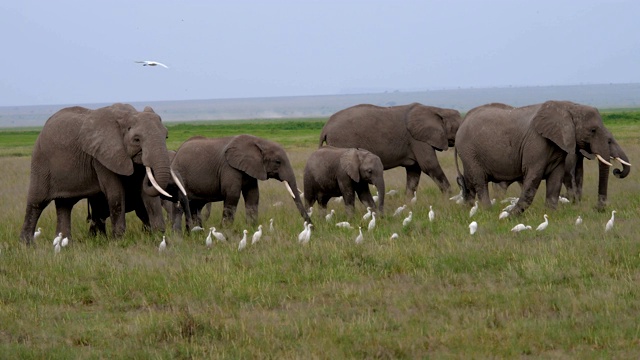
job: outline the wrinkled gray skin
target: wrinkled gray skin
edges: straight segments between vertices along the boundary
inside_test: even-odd
[[[380,215],[384,215],[384,203],[385,189],[383,173],[384,171],[382,163],[378,156],[366,150],[350,148],[338,148],[330,146],[324,146],[312,153],[307,161],[304,171],[304,196],[307,207],[312,207],[317,200],[324,214],[328,201],[333,197],[343,196],[344,201],[348,215],[352,217],[354,208],[356,193],[362,204],[376,210],[376,205],[370,192],[369,184],[374,185],[378,191],[379,196],[378,200],[379,204],[378,211]]]
[[[223,201],[222,226],[233,222],[239,199],[242,194],[245,203],[248,222],[256,223],[258,215],[259,193],[258,180],[275,179],[288,182],[295,196],[294,201],[300,213],[306,221],[311,222],[303,206],[292,166],[283,148],[278,143],[250,135],[239,135],[234,137],[216,138],[192,137],[180,146],[172,163],[172,168],[181,174],[188,195],[194,225],[202,226],[202,221],[199,215],[205,203]],[[181,210],[174,207],[174,228],[180,228]]]
[[[129,104],[115,104],[101,109],[92,110],[81,107],[64,108],[48,119],[36,141],[32,158],[30,182],[24,221],[20,238],[31,245],[38,219],[49,202],[55,201],[57,220],[56,232],[71,238],[71,211],[77,201],[103,193],[112,216],[113,236],[118,237],[124,233],[126,226],[125,221],[126,197],[123,179],[134,174],[134,163],[150,167],[160,187],[165,188],[170,178],[168,157],[157,155],[166,154],[166,143],[167,131],[158,115],[149,107],[140,113]],[[154,187],[144,186],[143,191],[149,196],[157,196],[158,192]]]
[[[320,136],[319,147],[325,142],[329,145],[344,148],[360,148],[368,150],[380,157],[385,170],[400,166],[405,167],[407,176],[406,187],[406,196],[412,196],[419,182],[422,171],[433,179],[443,193],[449,192],[450,184],[437,160],[436,151],[444,151],[455,145],[455,137],[462,120],[459,112],[455,110],[428,106],[414,103],[409,105],[386,107],[364,104],[355,106],[339,111],[330,118],[323,128]]]
[[[546,206],[556,209],[565,170],[566,156],[580,150],[609,159],[609,140],[610,134],[603,124],[598,110],[592,107],[564,101],[548,101],[544,103],[518,108],[514,108],[504,104],[489,104],[475,108],[468,112],[456,138],[456,151],[460,156],[464,170],[464,176],[459,174],[459,183],[463,188],[463,192],[466,202],[471,204],[477,195],[483,205],[490,206],[487,182],[522,182],[522,187],[520,198],[510,213],[516,215],[522,213],[532,202],[541,181],[546,179]],[[606,170],[599,176],[608,176],[608,166],[602,165]]]
[[[176,183],[171,179],[164,190],[172,196],[170,198],[160,194],[157,196],[149,196],[142,190],[143,184],[149,185],[149,181],[144,166],[135,164],[134,167],[134,174],[128,177],[123,177],[123,183],[125,187],[125,194],[126,212],[134,211],[143,224],[143,230],[151,232],[160,232],[164,233],[166,227],[162,208],[172,210],[174,205],[183,207],[187,209],[186,214],[187,232],[189,232],[191,221],[188,200],[186,196],[180,190]],[[105,195],[101,193],[88,198],[88,213],[87,220],[90,224],[89,233],[94,236],[99,233],[106,235],[106,220],[109,216],[109,209]],[[169,161],[172,161],[176,151],[169,151],[168,154]],[[174,171],[179,180],[182,182],[179,172]],[[172,219],[170,212],[169,219]]]

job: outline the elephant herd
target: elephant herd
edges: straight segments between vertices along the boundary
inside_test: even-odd
[[[139,112],[128,104],[116,104],[94,110],[78,107],[63,108],[48,119],[34,145],[25,216],[20,238],[28,244],[32,244],[38,220],[45,207],[54,200],[57,218],[56,232],[71,237],[71,210],[79,200],[88,199],[90,234],[106,233],[106,219],[111,218],[113,237],[122,236],[125,231],[125,212],[134,211],[149,231],[165,231],[163,205],[169,214],[175,230],[181,230],[183,214],[187,231],[194,225],[202,226],[201,210],[207,203],[223,201],[222,224],[233,222],[240,195],[245,201],[247,221],[255,222],[258,216],[259,194],[258,180],[276,179],[284,183],[301,215],[309,224],[312,220],[306,210],[317,202],[324,211],[331,197],[343,197],[348,215],[353,214],[356,195],[363,204],[384,214],[384,170],[402,166],[406,171],[406,196],[414,195],[422,172],[431,177],[443,193],[448,193],[451,187],[437,159],[436,152],[455,146],[457,177],[465,202],[472,203],[476,197],[486,206],[490,206],[488,183],[493,182],[505,187],[514,182],[522,184],[521,196],[510,214],[519,215],[530,205],[542,180],[546,181],[546,205],[555,209],[563,183],[572,199],[579,202],[582,191],[583,160],[597,158],[599,162],[598,208],[606,203],[610,158],[623,164],[622,170],[615,169],[613,174],[622,179],[630,173],[629,159],[603,123],[598,110],[592,107],[563,101],[548,101],[540,104],[517,108],[497,103],[480,106],[469,111],[463,119],[459,111],[417,104],[387,107],[357,105],[340,111],[331,116],[321,131],[318,149],[310,155],[304,170],[304,193],[299,191],[292,166],[282,146],[274,142],[246,134],[221,138],[192,137],[183,143],[175,153],[166,148],[167,129],[150,106]],[[369,189],[370,183],[378,189],[378,198],[376,202]],[[458,155],[464,172],[459,171]]]

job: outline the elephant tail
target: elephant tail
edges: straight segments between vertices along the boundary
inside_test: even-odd
[[[318,148],[319,146],[319,148],[323,146],[323,143],[327,142],[326,141],[327,136],[323,129],[321,133]]]
[[[463,198],[466,199],[466,197],[468,193],[468,189],[466,185],[464,177],[461,173],[459,167],[458,158],[457,147],[455,147],[454,151],[455,163],[457,174],[457,178],[456,180],[461,189]]]

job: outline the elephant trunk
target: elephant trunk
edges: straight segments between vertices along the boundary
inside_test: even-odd
[[[597,210],[601,211],[605,209],[607,199],[608,185],[609,173],[610,167],[603,163],[599,161],[599,173],[598,194]]]
[[[166,157],[167,151],[166,146],[158,146],[149,151],[143,149],[143,163],[147,168],[147,174],[143,182],[143,191],[149,196],[158,196],[162,193],[151,183],[152,178],[160,189],[166,189],[171,179],[171,173],[169,159],[167,155]],[[171,197],[169,194],[165,193],[165,196]]]
[[[621,179],[626,177],[630,172],[631,165],[629,159],[626,154],[615,140],[613,138],[610,145],[611,149],[611,157],[616,160],[622,164],[622,170],[615,168],[613,171],[614,176]]]
[[[284,182],[288,189],[289,194],[292,196],[297,208],[304,219],[306,221],[309,223],[312,223],[311,219],[307,213],[307,211],[303,205],[302,199],[298,190],[298,189],[295,177],[293,174],[293,170],[291,170],[290,174],[286,175],[280,174],[279,179]]]
[[[378,195],[378,211],[380,216],[384,216],[384,211],[385,189],[385,185],[383,177],[381,175],[381,178],[374,181],[373,185],[376,187]]]

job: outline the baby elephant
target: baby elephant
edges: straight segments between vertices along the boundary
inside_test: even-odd
[[[366,207],[377,208],[369,189],[369,184],[374,185],[378,191],[378,212],[382,216],[384,207],[385,188],[383,174],[383,167],[380,157],[366,150],[357,148],[338,148],[330,146],[323,146],[310,155],[304,170],[304,197],[308,208],[317,201],[325,212],[328,201],[333,197],[343,196],[344,201],[348,215],[353,216],[355,193]]]

